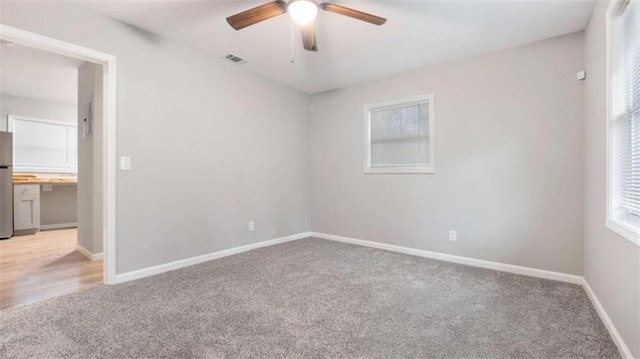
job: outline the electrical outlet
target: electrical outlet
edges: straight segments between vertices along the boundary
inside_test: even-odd
[[[52,191],[52,185],[50,184],[43,184],[42,187],[42,191]]]
[[[457,241],[457,232],[454,230],[450,230],[449,233],[449,240],[452,241]]]
[[[254,221],[250,221],[248,225],[248,230],[250,231],[254,231],[255,227]]]

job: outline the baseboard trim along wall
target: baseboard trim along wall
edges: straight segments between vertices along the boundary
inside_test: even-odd
[[[93,253],[86,249],[86,248],[79,244],[76,245],[76,250],[83,254],[85,256],[92,261],[96,261],[104,259],[103,258],[103,252],[97,253]]]
[[[42,230],[51,230],[60,229],[73,228],[77,228],[77,223],[60,223],[60,224],[40,225],[39,229]]]
[[[312,236],[309,232],[302,233],[278,238],[220,251],[198,256],[175,261],[159,265],[116,275],[116,283],[121,283],[150,276],[162,273],[220,258],[237,254],[251,250],[296,240]]]
[[[116,275],[116,283],[121,283],[154,275],[220,258],[237,254],[251,250],[296,240],[312,237],[380,249],[400,253],[461,264],[540,278],[553,280],[582,285],[600,317],[618,347],[621,354],[624,358],[633,359],[629,350],[604,308],[585,279],[581,276],[489,261],[422,250],[370,241],[314,232],[306,232],[293,235],[260,242],[211,253]],[[91,253],[78,244],[78,250],[90,258]],[[101,259],[102,253],[98,254]]]
[[[619,350],[622,357],[626,359],[633,359],[633,357],[630,350],[626,344],[604,308],[590,286],[584,277],[582,284],[587,294],[594,306],[598,314],[605,326],[609,332],[614,342],[617,346]]]
[[[600,317],[618,348],[624,359],[633,359],[631,353],[602,305],[584,277],[562,273],[489,261],[428,251],[364,240],[321,233],[312,232],[311,237],[324,239],[357,245],[369,247],[428,258],[501,271],[517,274],[553,280],[582,285]]]
[[[478,267],[529,276],[566,282],[576,284],[582,284],[583,277],[569,274],[513,265],[447,254],[399,246],[340,236],[328,234],[312,232],[311,235],[313,237],[374,248],[412,255],[422,257],[450,262]]]

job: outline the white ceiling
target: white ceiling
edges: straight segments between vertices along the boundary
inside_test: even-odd
[[[14,46],[0,45],[0,93],[10,95],[60,103],[73,104],[77,103],[77,68],[84,62],[79,60],[26,47],[16,45]]]
[[[379,1],[336,0],[336,3],[387,18],[387,23],[379,27],[321,10],[316,21],[316,31],[319,53],[303,51],[299,31],[295,32],[295,63],[291,64],[291,20],[287,14],[238,31],[233,30],[225,21],[226,17],[269,1],[214,0],[210,1],[117,1],[85,2],[86,6],[127,23],[191,45],[221,57],[231,52],[250,61],[243,67],[308,93],[315,93],[421,68],[582,30],[586,25],[593,5],[593,1],[567,0],[419,1]]]

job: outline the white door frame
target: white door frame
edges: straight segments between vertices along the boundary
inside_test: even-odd
[[[116,159],[116,57],[112,55],[16,28],[9,26],[0,23],[0,39],[17,44],[50,52],[102,65],[103,69],[103,131],[103,221],[103,249],[104,253],[103,268],[103,279],[105,284],[116,284],[115,234],[116,222],[115,210],[116,206],[115,183]]]

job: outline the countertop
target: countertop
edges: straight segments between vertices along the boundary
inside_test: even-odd
[[[67,176],[52,176],[24,174],[13,174],[13,184],[36,184],[40,185],[42,184],[65,185],[73,185],[77,184],[77,177]]]

